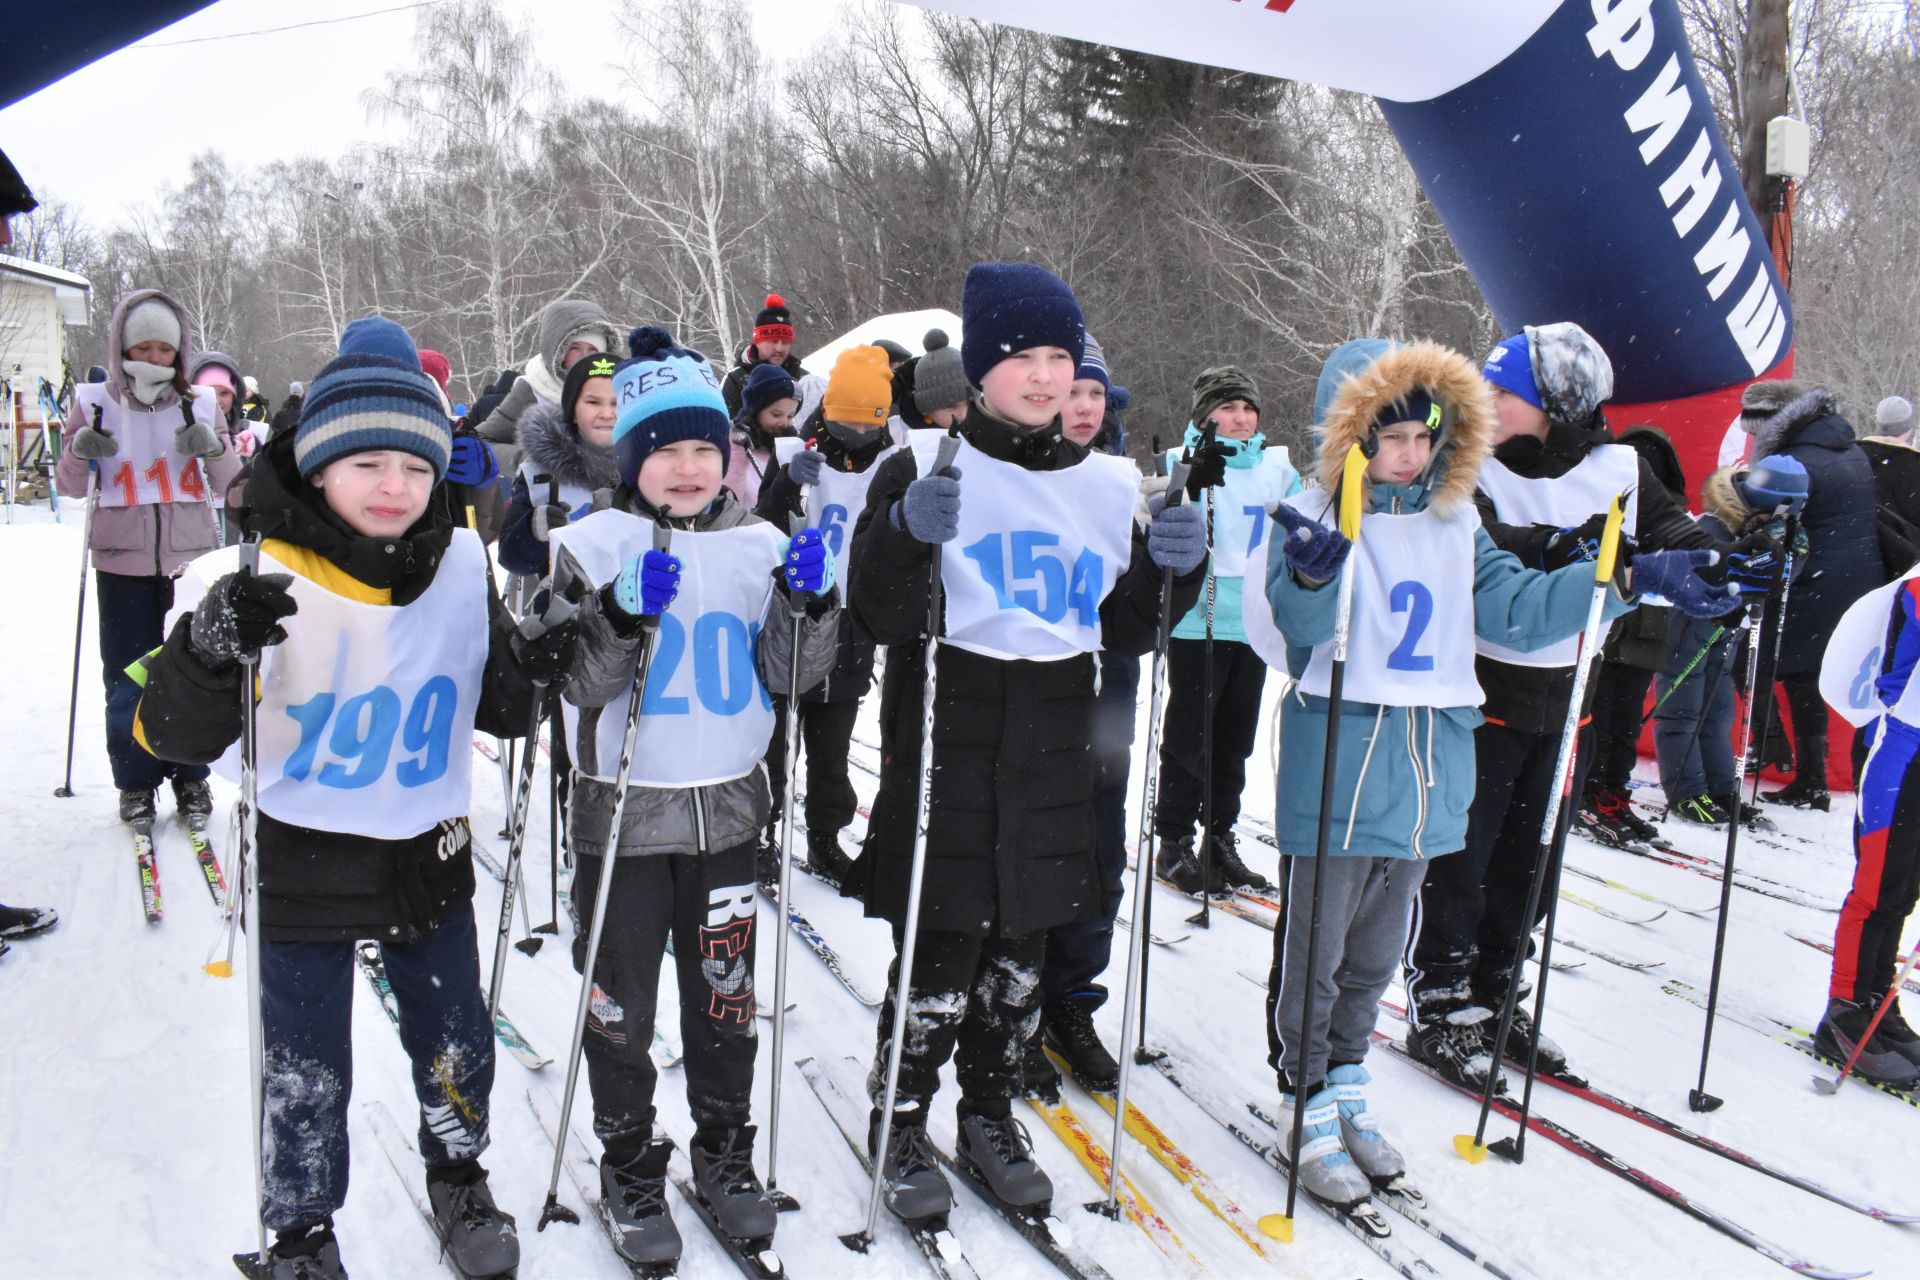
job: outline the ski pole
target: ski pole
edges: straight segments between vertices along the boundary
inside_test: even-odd
[[[1150,681],[1148,735],[1144,760],[1139,835],[1136,846],[1133,924],[1129,935],[1115,1117],[1105,1198],[1086,1207],[1112,1219],[1119,1217],[1118,1193],[1125,1119],[1132,1066],[1152,1062],[1157,1055],[1145,1049],[1147,954],[1157,841],[1155,815],[1158,793],[1161,726],[1166,686],[1167,653],[1173,624],[1172,607],[1175,574],[1171,566],[1162,568],[1157,632]],[[1183,497],[1188,464],[1179,460],[1171,465],[1165,506],[1176,506]]]
[[[1692,657],[1651,708],[1640,719],[1635,732],[1636,737],[1658,713],[1660,709],[1679,687],[1693,672],[1726,633],[1727,626],[1718,624],[1707,640]]]
[[[264,1266],[268,1253],[264,1164],[264,1081],[265,1061],[261,961],[262,951],[258,843],[257,677],[261,655],[256,652],[241,655],[241,701],[243,710],[241,736],[241,875],[244,885],[244,925],[246,936],[253,1172],[260,1261]],[[247,575],[258,574],[260,539],[257,533],[240,544],[240,572]]]
[[[1831,1095],[1838,1091],[1855,1066],[1865,1047],[1870,1042],[1886,1014],[1896,1001],[1898,993],[1915,968],[1916,961],[1920,961],[1920,943],[1917,943],[1880,1002],[1866,1028],[1837,1076],[1830,1080],[1817,1074],[1812,1077],[1813,1086],[1820,1093]]]
[[[1313,1023],[1315,985],[1314,978],[1320,939],[1324,872],[1328,861],[1345,665],[1350,631],[1355,565],[1347,564],[1339,577],[1327,699],[1327,720],[1314,861],[1315,877],[1311,900],[1296,1074],[1304,1077]],[[1369,459],[1358,443],[1350,445],[1344,460],[1338,501],[1340,534],[1353,544],[1360,538],[1366,469]],[[1298,1157],[1304,1128],[1305,1098],[1301,1095],[1305,1079],[1293,1078],[1295,1104],[1290,1138],[1286,1210],[1278,1222],[1264,1221],[1262,1229],[1285,1243],[1292,1240],[1301,1162]]]
[[[915,831],[907,899],[893,994],[892,1023],[879,1132],[865,1224],[861,1231],[840,1237],[844,1245],[864,1254],[873,1242],[882,1201],[887,1150],[891,1140],[916,946],[927,849],[927,835],[933,774],[933,726],[935,707],[937,658],[943,613],[942,544],[933,544],[930,554],[927,636],[922,704],[920,777],[916,801]],[[931,475],[947,471],[959,449],[959,436],[951,434],[941,441]]]
[[[1753,620],[1749,637],[1747,706],[1742,721],[1741,739],[1734,760],[1733,800],[1722,867],[1722,883],[1697,1082],[1688,1095],[1689,1109],[1703,1113],[1719,1109],[1724,1100],[1707,1092],[1706,1085],[1712,1035],[1723,971],[1724,951],[1734,880],[1739,834],[1743,825],[1740,798],[1749,748],[1751,744],[1756,700],[1764,692],[1770,721],[1773,697],[1771,671],[1764,686],[1760,680],[1760,652],[1768,606],[1777,590],[1780,609],[1776,617],[1775,646],[1776,661],[1792,570],[1795,517],[1789,512],[1785,548],[1776,582]]]
[[[1210,487],[1203,495],[1208,563],[1204,600],[1203,685],[1200,762],[1202,786],[1201,824],[1201,907],[1187,922],[1200,928],[1210,928],[1212,873],[1214,862],[1213,842],[1213,748],[1215,701],[1214,674],[1214,621],[1217,579],[1213,562],[1215,525],[1215,505]],[[1201,447],[1203,452],[1210,449],[1216,441],[1217,426],[1211,416],[1205,425]]]
[[[616,863],[634,752],[650,666],[657,644],[660,615],[640,616],[642,635],[635,656],[621,753],[616,771],[615,790],[607,843],[602,860],[573,1025],[566,1082],[556,1128],[554,1156],[546,1199],[537,1226],[537,1232],[556,1221],[578,1224],[580,1218],[559,1200],[558,1191],[583,1047],[585,1029],[594,983],[594,972],[606,915],[613,870]],[[656,519],[653,535],[653,549],[664,551],[669,548],[671,531],[663,516]]]
[[[559,823],[559,778],[550,753],[549,760],[549,816],[550,910],[548,922],[535,928],[533,933],[558,935]],[[557,745],[562,741],[563,726],[558,705],[549,704],[549,743]]]
[[[97,464],[90,462],[83,526],[81,565],[76,607],[75,633],[64,783],[54,791],[55,797],[70,798],[74,795],[72,788],[72,771],[77,713],[77,694],[84,629],[84,616],[90,561],[91,526],[97,501],[99,476]],[[101,430],[102,406],[94,405],[94,430]]]
[[[520,781],[511,815],[510,838],[506,870],[502,887],[502,900],[488,998],[489,1026],[497,1025],[506,964],[507,945],[511,934],[515,898],[521,897],[524,910],[524,898],[519,878],[535,752],[527,751],[522,761]],[[529,734],[537,734],[547,684],[534,683],[530,715]],[[548,609],[563,608],[569,615],[573,608],[555,598]]]
[[[1772,650],[1767,679],[1763,687],[1767,692],[1759,742],[1759,760],[1765,761],[1769,740],[1774,724],[1777,700],[1774,694],[1791,585],[1790,574],[1794,542],[1797,532],[1797,516],[1790,512],[1786,518],[1782,573],[1777,583],[1779,596],[1776,614]],[[1749,803],[1758,804],[1760,780],[1765,767],[1763,762],[1754,772]],[[1796,752],[1796,782],[1800,767]],[[1826,781],[1824,776],[1817,781],[1823,788]],[[1736,811],[1739,803],[1737,788],[1735,794]]]
[[[800,743],[799,656],[807,607],[797,592],[789,591],[791,637],[786,695],[785,749],[780,844],[780,868],[776,912],[783,917],[790,911],[797,757]],[[777,1176],[785,1055],[786,994],[791,930],[782,918],[776,931],[775,994],[772,1036],[772,1074],[770,1082],[767,1196],[779,1212],[795,1210],[801,1206],[794,1196],[777,1188]],[[807,510],[807,486],[799,486],[802,511]],[[794,518],[803,531],[807,524],[806,515]]]

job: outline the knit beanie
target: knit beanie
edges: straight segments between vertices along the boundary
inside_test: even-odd
[[[913,397],[916,408],[924,415],[965,401],[969,394],[968,377],[963,365],[961,352],[951,346],[948,334],[936,328],[928,331],[923,339],[924,354],[919,358],[915,367]]]
[[[1197,427],[1203,427],[1208,416],[1223,404],[1233,400],[1243,400],[1255,409],[1256,414],[1260,413],[1259,390],[1251,377],[1235,366],[1219,366],[1204,370],[1195,377],[1192,387],[1193,394],[1188,422]]]
[[[200,351],[195,354],[188,371],[189,383],[196,385],[224,386],[238,394],[243,381],[238,367],[230,357],[217,351]]]
[[[1911,402],[1901,396],[1890,396],[1880,401],[1876,409],[1876,425],[1883,434],[1898,435],[1906,433],[1914,424],[1914,408]]]
[[[121,331],[122,352],[147,341],[159,341],[178,350],[182,344],[181,324],[178,316],[171,306],[156,297],[150,297],[132,307],[123,319]]]
[[[419,456],[433,465],[436,482],[446,473],[452,445],[452,432],[438,387],[421,369],[418,353],[409,334],[394,321],[377,315],[351,321],[340,337],[338,356],[319,372],[303,402],[294,445],[296,465],[302,477],[308,477],[340,457],[371,450],[399,450]]]
[[[420,367],[444,391],[449,387],[451,373],[450,362],[442,353],[429,349],[421,349],[419,353]]]
[[[752,339],[756,344],[763,340],[769,341],[794,342],[795,333],[787,305],[782,295],[771,293],[766,296],[765,305],[756,315]]]
[[[661,446],[687,440],[705,440],[725,454],[728,449],[730,422],[725,401],[711,366],[699,353],[676,346],[672,335],[659,327],[636,328],[629,336],[630,359],[618,365],[613,375],[617,409],[613,448],[621,479],[627,487],[637,489],[637,478],[646,457]]]
[[[794,379],[781,365],[762,362],[752,368],[743,390],[742,420],[751,423],[768,406],[781,399],[799,399]]]
[[[963,285],[963,364],[968,381],[977,387],[996,364],[1010,355],[1040,346],[1056,346],[1069,352],[1077,369],[1084,354],[1084,320],[1073,292],[1061,278],[1039,266],[1025,263],[979,263],[970,268]]]
[[[569,370],[563,383],[560,405],[564,421],[571,426],[575,406],[588,380],[594,378],[612,378],[619,364],[615,358],[603,352],[593,352],[581,356]]]
[[[1075,380],[1096,380],[1105,388],[1111,388],[1109,372],[1102,348],[1091,333],[1086,333],[1083,354],[1079,362]]]
[[[887,356],[890,365],[902,363],[912,358],[912,353],[899,343],[886,338],[878,338],[871,344],[881,349]]]
[[[1537,408],[1543,407],[1533,368],[1529,340],[1524,332],[1506,338],[1489,353],[1482,370],[1482,377],[1494,387],[1508,391]]]
[[[303,383],[299,381],[294,381],[290,383],[289,394],[292,397],[303,397],[305,393],[305,388]]]
[[[887,351],[878,346],[856,346],[840,352],[830,373],[822,404],[822,414],[826,421],[856,424],[885,423],[892,411],[892,375]]]

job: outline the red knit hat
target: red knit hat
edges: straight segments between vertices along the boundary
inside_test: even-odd
[[[443,354],[431,349],[421,349],[418,354],[421,368],[440,388],[444,392],[448,387],[450,380],[450,362]]]
[[[769,293],[766,297],[766,305],[756,316],[752,339],[756,344],[764,340],[791,343],[795,340],[795,332],[785,300],[778,294]]]

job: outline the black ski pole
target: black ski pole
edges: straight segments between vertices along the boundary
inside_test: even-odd
[[[1660,709],[1680,686],[1694,671],[1726,633],[1727,626],[1718,624],[1707,640],[1692,657],[1668,687],[1640,719],[1635,732],[1636,737],[1658,713]]]
[[[562,714],[556,698],[548,706],[549,743],[549,816],[550,910],[548,922],[534,928],[533,933],[558,936],[559,823],[559,806],[558,802],[559,780],[552,751],[560,745],[563,728]]]
[[[1740,799],[1748,750],[1751,744],[1756,701],[1764,692],[1770,717],[1772,700],[1771,671],[1764,685],[1760,679],[1761,639],[1769,606],[1777,595],[1780,610],[1775,618],[1775,654],[1783,625],[1792,569],[1795,516],[1788,514],[1785,547],[1777,576],[1755,617],[1750,620],[1747,705],[1742,721],[1741,741],[1734,760],[1733,812],[1730,816],[1721,872],[1722,883],[1697,1082],[1687,1095],[1690,1110],[1703,1113],[1719,1109],[1724,1100],[1706,1091],[1711,1043],[1723,971],[1724,949],[1729,920],[1739,834],[1743,825]]]
[[[265,1059],[261,968],[262,934],[257,836],[258,822],[257,680],[260,656],[257,651],[240,658],[242,718],[241,739],[240,860],[246,940],[249,1029],[249,1074],[255,1204],[259,1249],[256,1260],[263,1273],[268,1264],[264,1136],[265,1111],[264,1084]],[[239,554],[240,574],[257,575],[260,538],[255,534],[242,543]]]
[[[1518,1003],[1518,995],[1534,920],[1549,878],[1556,878],[1567,832],[1573,766],[1585,694],[1595,658],[1599,655],[1604,639],[1604,608],[1614,569],[1625,506],[1625,494],[1615,497],[1608,513],[1588,611],[1539,838],[1539,846],[1515,946],[1514,958],[1491,1051],[1491,1062],[1474,1133],[1454,1136],[1455,1150],[1472,1164],[1482,1162],[1488,1149],[1485,1136],[1494,1097],[1503,1077],[1501,1065]],[[1530,1092],[1537,1057],[1538,1021],[1543,1009],[1555,913],[1550,905],[1541,955],[1541,970],[1536,992],[1534,1052],[1529,1055],[1527,1088]],[[1524,1158],[1524,1144],[1503,1140],[1491,1148],[1517,1162]]]
[[[530,751],[525,754],[516,802],[510,813],[510,832],[507,865],[502,887],[502,900],[488,998],[489,1024],[497,1026],[506,964],[506,952],[511,932],[515,899],[523,887],[519,876],[535,752]],[[546,685],[542,683],[534,686],[532,707],[529,714],[529,734],[537,734]]]
[[[1790,572],[1794,540],[1797,533],[1797,514],[1790,513],[1786,517],[1783,571],[1773,589],[1778,591],[1778,607],[1775,612],[1773,640],[1769,665],[1764,684],[1755,686],[1766,690],[1765,706],[1762,715],[1758,759],[1763,763],[1754,770],[1749,803],[1758,804],[1760,784],[1768,749],[1770,735],[1774,726],[1777,699],[1774,694],[1791,585]],[[1823,789],[1827,781],[1824,776],[1816,780]],[[1796,752],[1796,782],[1799,774],[1800,766]],[[1737,787],[1734,804],[1737,810],[1739,804]]]
[[[81,566],[76,607],[76,616],[64,782],[54,793],[56,797],[69,798],[73,797],[72,772],[77,716],[77,694],[84,629],[84,617],[90,562],[90,542],[92,521],[97,501],[98,465],[89,462],[88,485],[83,522]],[[102,407],[95,404],[93,426],[96,431],[101,431]]]
[[[1200,764],[1202,785],[1201,830],[1202,849],[1200,863],[1201,873],[1200,910],[1188,919],[1188,924],[1209,929],[1214,860],[1213,811],[1213,750],[1215,699],[1214,676],[1214,616],[1217,581],[1213,565],[1215,513],[1212,491],[1208,489],[1203,494],[1208,564],[1204,601],[1203,682]],[[1204,427],[1201,446],[1202,453],[1210,451],[1217,438],[1217,427],[1211,416]]]

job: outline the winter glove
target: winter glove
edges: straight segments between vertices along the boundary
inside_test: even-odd
[[[1189,505],[1166,506],[1163,498],[1149,503],[1150,518],[1147,533],[1148,557],[1162,569],[1171,569],[1177,577],[1190,573],[1202,563],[1207,553],[1206,537],[1203,517],[1197,508]]]
[[[1645,553],[1636,558],[1631,570],[1631,586],[1634,593],[1658,595],[1691,617],[1714,618],[1725,614],[1739,603],[1738,593],[1729,585],[1715,585],[1701,576],[1697,570],[1714,564],[1719,557],[1717,552],[1700,549],[1675,549]]]
[[[531,529],[535,538],[542,543],[548,542],[552,530],[566,526],[569,521],[569,514],[564,506],[557,504],[547,504],[533,508],[530,521]]]
[[[1578,526],[1558,529],[1548,540],[1541,551],[1539,568],[1548,573],[1574,563],[1590,563],[1598,559],[1607,518],[1606,513],[1597,513]],[[1634,539],[1622,531],[1617,559],[1623,565],[1630,564],[1635,547]]]
[[[919,478],[912,482],[891,513],[895,528],[902,528],[918,541],[930,544],[944,543],[957,537],[961,495],[959,467],[948,467],[944,473]]]
[[[118,444],[113,435],[102,428],[84,426],[73,438],[68,447],[71,451],[84,460],[95,461],[111,457],[118,453]]]
[[[1224,484],[1227,462],[1232,454],[1224,442],[1216,439],[1210,443],[1191,450],[1187,462],[1189,470],[1185,483],[1185,490],[1189,501],[1198,501],[1203,490]]]
[[[824,465],[824,460],[821,454],[814,450],[808,449],[797,452],[787,465],[787,473],[793,484],[804,487],[810,487],[818,484]]]
[[[809,593],[824,597],[832,588],[836,574],[836,560],[826,546],[821,532],[817,529],[805,529],[789,541],[782,568],[783,578],[790,593]]]
[[[211,460],[219,457],[225,452],[226,444],[212,427],[206,424],[195,421],[183,425],[176,433],[174,444],[176,452],[185,456]]]
[[[208,668],[223,672],[243,658],[257,655],[260,649],[288,639],[280,620],[297,613],[297,603],[288,591],[293,581],[291,574],[230,573],[217,580],[192,614],[189,637],[192,648]]]
[[[543,592],[536,600],[536,607],[517,626],[511,636],[511,644],[516,660],[527,677],[535,683],[555,687],[564,685],[571,674],[579,627],[578,604]]]
[[[1305,584],[1317,587],[1331,581],[1339,572],[1351,549],[1351,542],[1336,529],[1324,526],[1282,502],[1273,513],[1273,518],[1287,529],[1287,535],[1283,543],[1283,552],[1293,572]]]
[[[475,436],[460,436],[453,441],[450,463],[444,476],[448,482],[468,487],[480,487],[492,482],[500,473],[497,459],[487,443]]]
[[[655,617],[664,612],[676,596],[683,566],[679,558],[661,550],[651,549],[631,559],[612,584],[614,605],[630,617]]]

